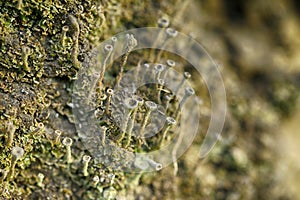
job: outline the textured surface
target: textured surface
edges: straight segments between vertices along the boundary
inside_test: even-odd
[[[299,172],[299,163],[291,161],[298,159],[293,153],[297,151],[297,137],[293,136],[298,128],[295,111],[299,103],[300,53],[300,11],[298,1],[252,1],[248,3],[236,0],[232,1],[208,0],[180,2],[163,0],[151,1],[126,0],[116,1],[28,1],[0,2],[0,199],[95,199],[113,197],[132,199],[297,199],[296,182],[293,178],[293,174]],[[83,164],[82,156],[89,153],[83,145],[76,131],[72,114],[72,86],[82,62],[86,60],[92,48],[100,42],[125,29],[148,26],[156,26],[157,18],[168,15],[172,26],[201,42],[220,65],[227,93],[228,106],[226,123],[220,141],[205,160],[195,160],[202,139],[197,137],[192,146],[178,161],[179,171],[174,177],[172,165],[156,173],[137,175],[114,172],[109,168],[91,160],[86,178],[82,173]],[[210,105],[205,87],[201,86],[195,77],[192,80],[198,94],[202,95],[204,101],[201,113],[204,130],[210,117]],[[16,163],[14,179],[1,181],[12,165],[11,146],[20,146],[26,154]],[[61,138],[69,137],[73,139],[72,150],[73,162],[68,165],[65,158],[66,148],[57,138],[57,129],[62,132]],[[132,65],[147,60],[148,52],[131,53],[128,63]],[[117,68],[112,68],[105,76],[105,87],[110,87],[118,73]],[[113,139],[120,132],[108,119],[101,118],[109,129],[107,135]],[[8,133],[15,129],[13,143],[7,146]],[[173,59],[174,55],[165,54],[164,57]],[[100,177],[100,182],[96,185],[96,176]],[[45,175],[42,183],[39,174]],[[44,128],[39,129],[39,123],[43,123]],[[283,163],[287,163],[290,168],[285,168]]]

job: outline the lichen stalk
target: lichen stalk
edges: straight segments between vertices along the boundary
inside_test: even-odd
[[[72,29],[73,29],[73,44],[71,56],[72,61],[73,65],[76,69],[79,69],[80,67],[80,62],[78,61],[79,43],[79,38],[80,28],[79,24],[77,20],[73,15],[69,15],[68,17],[70,21]]]

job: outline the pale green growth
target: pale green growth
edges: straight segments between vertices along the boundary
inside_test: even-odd
[[[175,115],[176,117],[175,118],[178,122],[178,120],[179,115],[180,107],[184,105],[184,104],[188,98],[189,97],[195,94],[195,93],[194,89],[190,87],[186,87],[185,89],[185,93],[184,96],[180,102],[177,109],[175,113],[176,113]]]
[[[43,180],[44,182],[44,176],[45,178],[44,174],[40,173],[37,175],[37,186],[42,187],[40,188],[44,188],[45,184],[44,186]]]
[[[54,144],[59,144],[60,142],[62,133],[61,130],[55,130],[54,133]]]
[[[161,104],[161,92],[163,89],[165,83],[163,79],[158,78],[157,80],[158,84],[158,90],[157,88],[158,92],[157,97],[158,104]]]
[[[165,31],[166,33],[166,37],[164,41],[163,42],[161,49],[158,54],[156,59],[155,62],[159,61],[163,52],[164,47],[165,47],[169,40],[170,39],[176,37],[178,35],[178,31],[174,30],[176,29],[171,28],[167,28]]]
[[[163,28],[167,28],[168,27],[170,23],[169,19],[165,18],[167,17],[161,17],[163,18],[159,18],[157,22],[158,26],[158,27]]]
[[[156,64],[154,68],[155,70],[155,80],[156,80],[160,79],[161,73],[164,71],[165,67],[164,65],[160,64]],[[156,89],[158,89],[158,84],[156,84]]]
[[[166,120],[166,125],[163,130],[162,135],[159,146],[161,147],[166,137],[167,133],[171,127],[175,125],[176,124],[176,120],[175,119],[171,117],[167,117]]]
[[[169,107],[170,103],[170,102],[174,97],[174,96],[170,94],[166,94],[168,95],[165,95],[165,110],[167,111]]]
[[[18,0],[17,5],[17,9],[20,10],[22,9],[23,5],[23,1],[22,0]]]
[[[121,58],[121,61],[119,65],[119,73],[115,81],[115,85],[119,85],[121,79],[123,75],[124,70],[124,66],[126,65],[128,57],[130,53],[137,45],[137,41],[134,37],[134,35],[130,34],[126,34],[126,38],[125,43],[123,50],[123,54]]]
[[[22,56],[23,64],[23,68],[26,72],[30,72],[32,70],[29,68],[28,61],[28,57],[30,53],[30,48],[26,46],[22,48]]]
[[[68,17],[70,21],[71,25],[72,28],[74,32],[73,35],[73,45],[72,52],[71,56],[72,62],[75,68],[78,69],[80,68],[80,62],[78,60],[79,44],[78,40],[79,38],[80,28],[79,24],[77,20],[73,15],[69,15]]]
[[[83,168],[83,174],[84,176],[88,176],[89,175],[88,172],[88,165],[91,159],[91,157],[87,155],[84,155],[82,159],[84,165]]]
[[[110,180],[110,185],[112,186],[114,184],[115,180],[115,174],[108,174],[108,176]]]
[[[17,162],[24,154],[24,149],[20,147],[16,146],[17,147],[13,147],[11,152],[12,156],[11,164],[10,169],[8,176],[7,176],[9,180],[12,180],[14,176],[15,172],[15,166]]]
[[[138,110],[138,106],[142,105],[143,104],[143,100],[142,98],[138,96],[134,96],[133,101],[131,100],[132,101],[128,104],[132,104],[129,106],[127,104],[127,107],[130,107],[131,111],[132,109],[131,120],[128,120],[129,125],[128,126],[128,135],[126,145],[125,143],[125,148],[127,148],[130,144],[133,129],[136,116]]]
[[[65,137],[62,142],[62,143],[66,148],[66,159],[67,163],[72,163],[73,159],[72,157],[71,148],[73,141],[71,138],[67,137]]]
[[[174,68],[176,66],[176,62],[170,59],[169,58],[166,62],[166,67],[167,65],[168,70],[165,70],[165,72],[163,76],[163,80],[164,78],[165,80],[168,73],[168,71],[170,68]]]
[[[117,42],[118,38],[117,40],[117,37],[113,37],[111,38],[112,44],[113,48],[114,47],[116,42]]]
[[[154,42],[153,47],[155,47],[151,49],[149,56],[149,60],[152,62],[154,62],[154,58],[155,50],[156,49],[158,44],[160,43],[163,38],[162,36],[164,33],[165,28],[167,28],[168,27],[170,23],[169,19],[165,18],[166,17],[162,17],[158,19],[157,24],[159,28],[163,28],[162,29],[158,34],[155,41]]]
[[[178,35],[178,31],[174,30],[176,29],[171,28],[167,28],[166,30],[167,36],[171,37],[169,38],[173,37],[176,37]]]
[[[145,103],[146,111],[141,127],[140,132],[140,136],[141,140],[145,143],[144,138],[144,131],[147,124],[148,124],[151,112],[155,110],[156,108],[157,110],[157,106],[154,102],[150,101],[146,101]]]
[[[104,101],[107,99],[107,95],[105,94],[101,94],[99,98],[100,102],[100,106],[103,106]]]
[[[86,100],[87,100],[88,103],[91,99],[93,94],[93,92],[96,88],[96,92],[100,94],[100,95],[102,94],[100,86],[101,87],[103,87],[99,84],[101,83],[98,81],[100,74],[99,72],[93,71],[95,72],[91,72],[91,76],[94,78],[92,78],[93,80],[90,87],[89,93]],[[99,85],[97,86],[99,87],[96,87],[97,83],[97,81]]]
[[[106,189],[103,191],[103,195],[104,199],[108,200],[112,200],[116,198],[117,194],[117,192],[115,188],[111,186],[110,187]]]
[[[171,68],[175,67],[176,66],[176,62],[174,60],[168,59],[166,62],[167,66]]]
[[[16,129],[16,126],[12,123],[14,122],[8,122],[7,125],[7,139],[6,144],[9,148],[11,146],[13,142]]]
[[[109,109],[111,102],[111,98],[114,92],[113,89],[107,89],[107,97],[109,98],[107,98],[105,111],[107,115],[110,115],[110,110]]]
[[[149,168],[149,164],[147,160],[143,157],[138,156],[138,157],[135,158],[134,162],[134,166],[143,171],[147,170]]]
[[[113,48],[114,48],[117,41],[118,40],[117,37],[112,37],[111,40],[111,44]],[[110,56],[110,60],[109,63],[112,64],[113,62],[114,56],[114,52],[112,51]]]
[[[106,134],[106,132],[108,128],[104,126],[101,127],[102,131],[102,145],[105,146]]]
[[[184,74],[182,75],[184,75],[181,81],[177,87],[174,91],[174,94],[177,95],[178,93],[178,92],[182,86],[185,82],[187,80],[191,78],[191,74],[188,72],[184,72]]]
[[[99,176],[94,176],[92,180],[92,187],[97,187],[98,184],[100,180]]]
[[[38,123],[36,128],[32,131],[32,134],[42,134],[45,130],[44,124],[41,122],[39,123]]]
[[[144,102],[143,98],[137,95],[133,95],[133,100],[134,98],[137,102],[139,107],[143,105],[144,103]]]
[[[105,73],[108,67],[107,64],[107,62],[111,55],[113,51],[113,45],[108,44],[104,46],[104,56],[101,68],[101,72],[99,78],[99,85],[100,91],[103,87],[102,82],[104,78]]]
[[[100,23],[99,27],[101,30],[104,26],[106,22],[106,18],[103,11],[102,6],[101,6],[97,9],[101,10],[99,14],[99,16],[101,20],[101,25]]]
[[[180,105],[183,105],[186,101],[188,97],[194,95],[195,93],[194,89],[190,87],[186,87],[185,90],[185,94],[183,98],[180,103]]]
[[[8,174],[8,171],[6,170],[0,169],[0,183],[1,185],[7,176]]]
[[[104,46],[105,56],[104,55],[103,68],[106,69],[107,67],[107,61],[109,58],[112,52],[114,47],[113,46],[113,45],[108,44]]]
[[[62,46],[65,46],[66,38],[67,36],[66,35],[69,30],[69,26],[66,25],[62,27],[62,29],[61,42]]]
[[[125,107],[128,109],[128,113],[123,123],[122,132],[120,137],[117,141],[119,144],[124,138],[127,130],[128,124],[129,126],[129,129],[130,135],[128,135],[128,141],[126,145],[128,146],[131,138],[132,127],[129,124],[130,119],[129,121],[131,115],[133,114],[134,115],[133,117],[135,118],[137,107],[138,105],[138,101],[132,98],[127,98],[124,103]],[[133,124],[133,121],[132,122]]]
[[[162,168],[162,164],[154,161],[155,160],[149,159],[147,159],[147,160],[151,167],[155,169],[157,171],[161,170]]]
[[[143,79],[144,81],[148,79],[148,73],[147,73],[149,70],[150,69],[150,65],[148,63],[144,63],[142,66],[141,70],[143,71],[144,75]]]

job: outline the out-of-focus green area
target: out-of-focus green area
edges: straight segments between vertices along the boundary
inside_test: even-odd
[[[194,162],[193,152],[190,157],[188,152],[186,158],[196,165],[189,176],[197,180],[192,186],[199,185],[199,191],[188,185],[190,195],[200,191],[214,199],[296,199],[300,198],[298,190],[300,186],[298,181],[300,165],[298,155],[300,142],[299,137],[299,98],[298,100],[300,81],[300,41],[299,37],[300,31],[300,9],[298,1],[241,1],[237,0],[229,1],[216,0],[204,1],[189,1],[184,12],[177,16],[175,24],[185,32],[195,36],[197,40],[201,42],[212,56],[220,65],[227,91],[228,107],[227,120],[223,134],[223,138],[205,161],[200,164]],[[219,195],[226,192],[225,196]],[[184,174],[182,178],[188,175]]]

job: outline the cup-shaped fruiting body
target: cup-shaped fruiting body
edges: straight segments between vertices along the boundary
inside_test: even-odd
[[[112,38],[111,36],[111,41],[114,48],[115,44],[117,41],[118,40],[117,37],[113,36]]]
[[[69,26],[66,25],[62,27],[62,29],[61,42],[62,46],[65,46],[66,36],[67,38],[67,33],[69,30]]]
[[[24,149],[20,147],[16,146],[17,147],[13,147],[11,152],[12,156],[11,164],[10,169],[8,176],[9,179],[11,180],[14,176],[15,170],[15,166],[17,162],[24,154]]]
[[[169,19],[166,18],[166,17],[162,17],[158,19],[157,22],[159,28],[167,28],[168,27],[170,23]]]
[[[165,67],[163,64],[156,64],[154,68],[155,70],[155,80],[159,79],[162,72],[164,71]]]
[[[12,123],[14,122],[8,122],[7,125],[7,138],[6,145],[9,147],[12,145],[16,129],[16,126]]]
[[[138,101],[132,98],[126,98],[124,102],[124,106],[126,107],[128,111],[127,116],[125,116],[125,120],[123,121],[122,128],[122,133],[119,139],[118,138],[118,143],[119,143],[124,139],[127,129],[130,117],[132,113],[135,115],[136,111],[135,111],[138,106]],[[130,134],[130,138],[127,139],[130,139],[131,137],[131,135]]]
[[[158,78],[160,74],[165,68],[166,67],[162,64],[156,64],[154,67],[156,74],[158,74]]]
[[[157,162],[153,160],[148,158],[147,160],[151,167],[155,169],[157,171],[161,170],[163,166],[162,165],[162,164]]]
[[[176,89],[174,91],[175,96],[176,95],[186,80],[190,79],[191,78],[191,74],[188,72],[184,72],[183,77],[181,81],[178,85]]]
[[[185,93],[182,99],[179,104],[178,108],[177,108],[175,116],[176,116],[176,120],[178,121],[179,111],[180,111],[180,107],[182,107],[188,98],[189,97],[195,94],[195,93],[194,89],[190,87],[186,87],[185,89]]]
[[[65,137],[62,142],[62,143],[66,148],[66,159],[67,163],[72,163],[73,159],[72,160],[72,155],[71,148],[73,141],[71,138],[67,137]]]
[[[167,28],[166,31],[167,36],[171,38],[172,37],[176,37],[178,35],[178,31],[172,28]]]
[[[176,62],[174,60],[168,59],[166,62],[167,70],[165,70],[165,73],[163,75],[163,79],[166,79],[167,74],[169,69],[174,68],[176,66]]]
[[[132,98],[136,100],[138,104],[139,107],[143,105],[144,103],[144,99],[141,97],[137,95],[133,95]]]
[[[144,134],[144,132],[145,128],[148,123],[150,116],[151,112],[157,109],[157,104],[153,103],[155,102],[150,101],[146,101],[145,104],[146,111],[141,127],[140,132],[140,136],[143,141],[144,139],[143,140]]]
[[[44,174],[40,173],[37,175],[37,180],[38,178],[37,183],[37,185],[42,188],[44,188],[45,184],[44,186],[43,180],[44,182],[44,176],[45,178]]]
[[[112,89],[107,89],[107,97],[109,98],[107,98],[105,111],[108,116],[110,113],[109,109],[111,102],[111,98],[114,92],[114,90]]]
[[[87,155],[84,155],[82,159],[83,165],[83,174],[84,176],[88,176],[88,165],[91,159],[91,157]]]
[[[104,102],[107,98],[107,95],[105,94],[101,94],[99,98],[100,104],[100,106],[103,106]]]
[[[43,123],[41,122],[39,123],[38,123],[36,127],[32,132],[32,134],[42,134],[44,132],[45,128]]]
[[[174,60],[168,59],[166,62],[167,66],[171,68],[175,67],[176,66],[176,62]]]
[[[170,39],[176,37],[178,35],[178,31],[174,30],[176,29],[170,28],[168,28],[165,30],[166,36],[164,40],[161,48],[160,48],[161,50],[159,52],[155,61],[159,61],[163,52],[163,50],[166,45]]]
[[[23,67],[24,71],[29,72],[32,70],[29,68],[28,60],[28,57],[30,53],[30,48],[26,46],[22,48],[22,53]]]
[[[175,119],[171,117],[167,117],[166,120],[166,124],[163,130],[162,136],[160,141],[160,145],[158,146],[161,146],[166,137],[166,135],[170,128],[176,124],[176,120]]]
[[[194,95],[195,93],[194,89],[190,87],[186,87],[185,90],[185,94],[183,98],[180,103],[180,105],[183,105],[186,101],[188,97]]]

